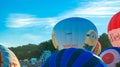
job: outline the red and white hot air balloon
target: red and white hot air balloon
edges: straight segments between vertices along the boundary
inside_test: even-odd
[[[108,36],[112,45],[115,47],[120,47],[120,12],[119,12],[113,16],[110,21],[108,25]]]
[[[117,63],[119,63],[120,61],[120,48],[116,47],[112,47],[108,48],[102,51],[99,56],[101,57],[103,61],[107,64],[107,67],[116,67]]]

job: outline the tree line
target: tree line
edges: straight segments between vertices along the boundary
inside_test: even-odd
[[[49,41],[45,41],[37,45],[38,44],[29,44],[21,46],[15,47],[10,47],[9,49],[13,51],[18,58],[20,60],[33,58],[34,57],[39,59],[42,54],[44,50],[50,50],[53,54],[56,50],[53,45],[52,40],[47,40]],[[104,33],[101,35],[100,36],[98,40],[101,44],[102,48],[102,50],[103,50],[108,47],[111,47],[111,44],[108,38],[108,35],[105,33]]]
[[[52,53],[56,51],[56,50],[53,45],[52,40],[48,40],[48,41],[43,42],[37,45],[35,44],[30,44],[16,47],[10,47],[9,49],[13,51],[19,60],[21,60],[33,58],[40,58],[40,57],[42,54],[44,50],[50,50]]]

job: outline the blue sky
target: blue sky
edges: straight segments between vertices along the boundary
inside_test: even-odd
[[[87,19],[93,22],[96,26],[98,30],[99,35],[101,35],[103,33],[107,33],[107,26],[112,16],[119,11],[120,11],[120,0],[82,0],[44,0],[1,0],[0,3],[0,44],[4,45],[8,47],[14,47],[28,44],[29,43],[38,44],[41,42],[51,39],[51,32],[55,24],[61,20],[70,17],[82,17]]]

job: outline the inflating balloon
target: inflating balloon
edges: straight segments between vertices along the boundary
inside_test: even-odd
[[[99,55],[102,59],[107,65],[109,67],[116,67],[116,65],[119,61],[120,63],[120,48],[116,47],[111,47],[106,49],[102,52],[101,53],[100,55]]]
[[[42,66],[43,67],[106,67],[106,64],[97,56],[91,52],[87,50],[83,49],[74,48],[70,48],[68,49],[63,49],[51,55],[48,59]]]
[[[0,67],[20,67],[20,64],[17,58],[13,52],[7,48],[1,45],[0,46]]]
[[[108,25],[108,34],[110,41],[114,47],[120,47],[120,12],[119,12],[113,16],[110,21]]]
[[[101,45],[99,41],[98,41],[94,49],[93,48],[93,53],[97,55],[101,52]]]
[[[78,48],[83,48],[91,51],[93,48],[93,46],[95,46],[97,42],[98,37],[97,30],[94,24],[90,21],[86,19],[77,17],[71,17],[73,18],[69,18],[62,20],[55,25],[53,29],[52,36],[52,40],[55,48],[60,49],[73,47]]]

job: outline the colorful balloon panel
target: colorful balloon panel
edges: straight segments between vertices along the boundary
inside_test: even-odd
[[[105,49],[103,52],[102,51],[100,55],[99,55],[102,59],[107,65],[109,67],[116,67],[116,65],[119,61],[120,63],[120,48],[116,47],[113,47]]]
[[[87,49],[91,51],[94,45],[95,46],[97,42],[98,34],[96,33],[98,33],[96,28],[94,24],[90,21],[86,19],[77,17],[71,17],[73,18],[69,18],[62,20],[55,25],[53,29],[52,36],[52,40],[55,47],[55,48],[60,49],[73,47],[78,48],[82,48]]]
[[[13,52],[7,48],[1,45],[0,46],[0,67],[20,67],[20,64],[17,58]]]
[[[97,55],[101,52],[101,45],[99,41],[98,41],[94,49],[93,48],[93,53]]]
[[[120,12],[119,12],[113,16],[110,21],[108,25],[108,36],[110,40],[110,41],[114,47],[120,47]]]
[[[0,50],[0,67],[2,67],[3,59],[2,58],[2,54]]]
[[[43,67],[106,67],[106,65],[99,57],[95,55],[91,52],[87,50],[83,49],[71,48],[67,49],[63,49],[51,55],[48,59],[42,66]]]

